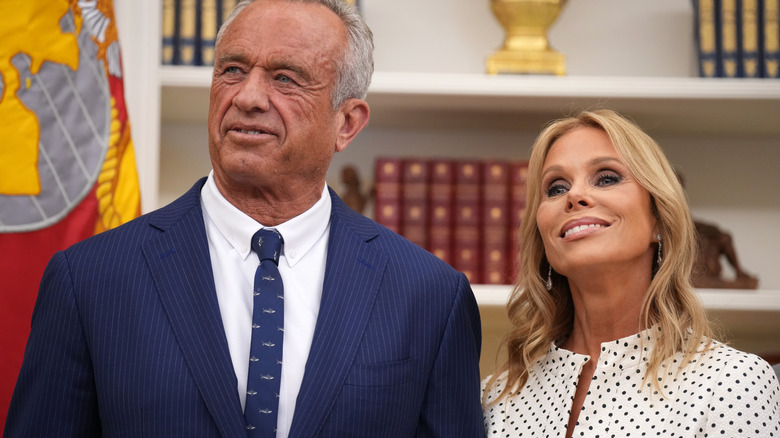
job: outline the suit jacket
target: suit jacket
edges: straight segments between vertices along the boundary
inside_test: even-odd
[[[6,423],[5,436],[218,437],[246,437],[235,377],[217,301],[200,200],[203,179],[173,204],[81,242],[54,256],[44,273],[32,320],[32,330]],[[331,190],[332,204],[331,229],[320,310],[290,433],[290,437],[407,437],[411,436],[476,437],[483,435],[478,362],[481,340],[479,310],[465,276],[391,231],[352,211]]]

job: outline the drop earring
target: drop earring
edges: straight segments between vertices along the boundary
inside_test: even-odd
[[[657,262],[660,267],[660,265],[663,259],[662,256],[662,237],[660,233],[658,235],[657,233],[658,247]]]
[[[547,265],[549,266],[548,270],[548,274],[546,284],[545,286],[547,291],[550,291],[552,288],[552,281],[551,277],[552,269],[551,265]]]

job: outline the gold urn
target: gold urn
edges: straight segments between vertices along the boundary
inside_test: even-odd
[[[556,19],[567,0],[490,0],[492,11],[506,31],[506,35],[503,47],[486,60],[487,74],[516,73],[566,75],[565,56],[550,48],[546,32]]]

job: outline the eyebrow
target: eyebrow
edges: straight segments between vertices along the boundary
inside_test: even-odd
[[[227,53],[229,54],[224,54],[215,60],[215,65],[219,65],[227,63],[236,62],[242,62],[240,63],[246,62],[246,56],[242,54],[236,53]]]
[[[592,160],[588,163],[590,166],[594,166],[602,164],[608,162],[615,162],[623,165],[623,163],[618,159],[614,157],[605,156],[603,157],[597,157]],[[542,174],[542,180],[549,172],[559,171],[563,171],[563,166],[559,165],[554,165],[545,169]]]

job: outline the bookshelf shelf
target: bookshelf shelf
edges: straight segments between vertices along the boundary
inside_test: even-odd
[[[643,126],[654,133],[780,135],[780,124],[766,121],[780,111],[780,80],[711,79],[683,77],[521,76],[492,76],[481,74],[392,73],[379,71],[375,73],[367,99],[372,109],[371,125],[380,127],[457,126],[477,124],[494,128],[515,127],[520,123],[535,128],[547,121],[577,110],[597,106],[606,106],[631,115]],[[162,90],[162,121],[181,122],[205,122],[205,110],[211,78],[211,69],[207,67],[162,67],[160,71]]]

